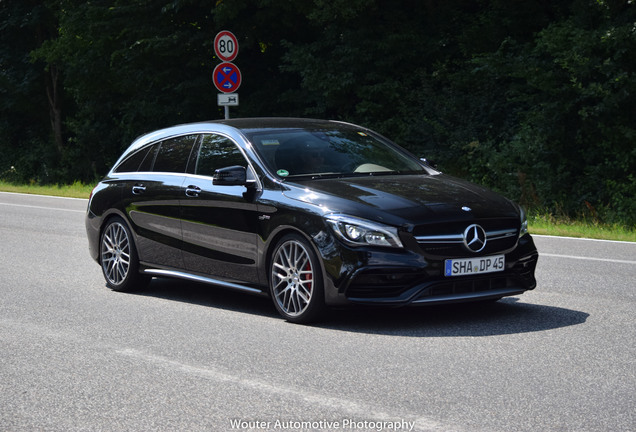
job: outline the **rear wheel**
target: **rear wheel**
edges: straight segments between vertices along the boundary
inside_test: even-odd
[[[316,320],[322,313],[324,309],[324,291],[321,272],[318,258],[311,247],[305,239],[295,234],[291,234],[282,238],[274,249],[270,265],[270,288],[274,304],[280,314],[290,322],[299,323],[305,323]]]
[[[141,288],[147,284],[150,278],[139,273],[139,263],[136,248],[131,233],[123,219],[116,217],[109,221],[102,233],[100,241],[100,262],[107,286],[116,291],[129,291]]]

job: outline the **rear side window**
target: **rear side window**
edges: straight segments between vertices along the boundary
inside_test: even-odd
[[[145,159],[152,159],[152,153],[149,157],[150,150],[151,147],[149,146],[134,153],[122,162],[114,171],[118,173],[129,172],[135,172],[139,171],[140,166]]]
[[[197,139],[198,135],[188,135],[166,140],[161,143],[156,155],[153,168],[153,172],[164,172],[185,173],[188,160],[193,147]]]
[[[213,176],[215,170],[226,167],[239,165],[247,168],[247,162],[236,144],[231,140],[225,137],[217,135],[207,134],[203,136],[196,164],[195,175]]]
[[[150,147],[147,154],[139,167],[138,172],[147,172],[152,171],[152,167],[154,162],[157,151],[160,147],[161,143],[156,143]]]

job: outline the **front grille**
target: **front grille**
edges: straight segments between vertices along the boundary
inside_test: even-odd
[[[518,221],[514,219],[499,219],[497,220],[478,220],[474,222],[480,225],[485,231],[487,236],[486,246],[478,253],[470,252],[464,245],[463,233],[471,223],[464,222],[451,224],[419,226],[414,231],[414,236],[423,254],[430,258],[444,259],[471,256],[482,256],[506,252],[516,247],[518,238]]]

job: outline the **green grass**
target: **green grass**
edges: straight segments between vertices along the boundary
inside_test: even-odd
[[[569,218],[563,217],[556,218],[551,215],[530,214],[529,219],[529,229],[532,234],[537,234],[559,236],[623,241],[636,242],[636,231],[634,228],[630,229],[617,224],[604,224],[597,221],[573,220]]]
[[[530,233],[535,234],[613,240],[636,242],[636,232],[634,228],[628,229],[619,225],[610,225],[592,221],[573,220],[565,217],[555,217],[549,214],[534,214],[530,211],[529,222]],[[87,199],[95,184],[85,184],[77,182],[71,185],[56,185],[50,186],[28,185],[16,185],[0,181],[0,191],[42,195],[47,195]]]
[[[88,199],[92,190],[95,185],[91,184],[87,185],[80,182],[76,182],[71,185],[57,185],[41,186],[36,184],[30,185],[16,185],[8,182],[0,181],[0,191],[7,192],[42,195],[76,198],[83,198]]]

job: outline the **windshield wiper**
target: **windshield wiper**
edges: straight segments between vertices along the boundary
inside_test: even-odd
[[[343,176],[347,174],[341,173],[337,173],[329,172],[327,173],[314,173],[300,174],[290,175],[284,178],[287,179],[301,179],[305,178],[310,179],[337,178],[338,178]]]
[[[313,180],[324,179],[343,178],[352,177],[356,178],[363,177],[371,177],[384,176],[399,175],[422,174],[424,172],[414,171],[401,171],[386,171],[362,172],[332,173],[334,172],[320,173],[297,174],[288,176],[282,179],[284,180],[288,179],[293,180]]]

